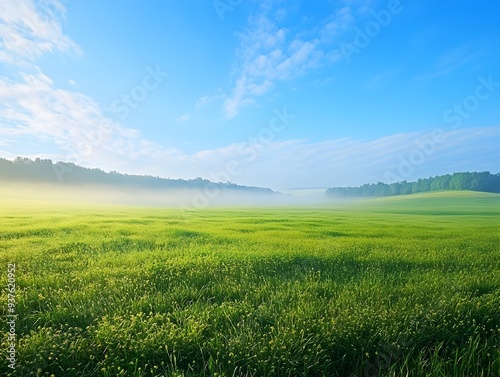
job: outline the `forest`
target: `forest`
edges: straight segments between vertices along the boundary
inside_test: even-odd
[[[373,197],[403,195],[426,192],[450,190],[466,190],[496,193],[500,193],[500,174],[494,174],[487,172],[465,172],[443,175],[424,179],[420,179],[414,182],[409,182],[405,181],[389,184],[379,182],[375,184],[367,184],[357,187],[339,187],[329,188],[325,193],[330,196],[361,197]]]
[[[31,159],[23,157],[18,157],[12,161],[0,157],[0,182],[37,183],[52,183],[64,185],[74,185],[91,184],[149,189],[164,189],[168,190],[191,189],[205,189],[213,186],[223,190],[235,190],[261,194],[278,194],[268,188],[264,188],[238,185],[230,182],[213,182],[199,177],[189,180],[164,178],[147,175],[129,175],[114,171],[108,172],[95,168],[85,168],[69,162],[54,162],[49,159]]]

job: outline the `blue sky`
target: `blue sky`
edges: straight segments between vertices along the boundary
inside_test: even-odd
[[[460,171],[500,171],[500,49],[500,3],[496,1],[467,2],[419,0],[322,0],[268,1],[208,0],[102,1],[92,0],[3,0],[0,5],[0,157],[13,158],[20,156],[48,158],[107,170],[175,178],[205,178],[281,189],[291,187],[324,187],[407,180]]]

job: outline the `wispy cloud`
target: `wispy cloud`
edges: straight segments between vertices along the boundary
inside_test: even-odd
[[[77,54],[81,53],[79,46],[70,38],[63,33],[60,20],[64,15],[65,9],[58,0],[35,1],[29,0],[1,0],[0,5],[0,46],[0,63],[20,65],[21,63],[34,61],[46,53],[51,53],[57,50]]]
[[[39,71],[35,74],[22,74],[21,82],[16,82],[0,77],[0,136],[14,135],[18,137],[33,136],[43,140],[50,140],[57,145],[64,154],[65,159],[82,163],[105,163],[125,157],[134,159],[146,154],[153,155],[164,151],[161,147],[150,141],[143,139],[139,131],[124,127],[118,122],[113,121],[104,114],[98,103],[89,97],[77,92],[57,89],[51,79]]]
[[[199,109],[210,103],[214,101],[221,101],[225,100],[227,96],[223,93],[216,93],[218,94],[210,95],[206,95],[201,97],[196,101],[195,106],[196,109]]]
[[[223,110],[226,118],[233,118],[243,106],[254,102],[255,98],[265,94],[279,82],[293,79],[304,75],[313,70],[340,59],[339,51],[332,47],[338,40],[339,36],[351,26],[353,21],[352,10],[349,6],[341,6],[335,9],[319,23],[319,26],[307,33],[294,31],[281,26],[279,20],[284,18],[283,12],[271,12],[271,5],[261,7],[260,13],[249,18],[249,28],[239,35],[240,45],[237,54],[238,58],[234,71],[234,84],[228,97],[223,104]]]
[[[371,140],[348,138],[311,142],[307,140],[287,140],[260,145],[251,145],[237,143],[210,150],[204,150],[190,154],[179,152],[163,153],[153,157],[146,154],[138,160],[128,160],[128,171],[139,173],[189,179],[198,176],[218,181],[220,176],[225,174],[228,163],[237,163],[240,171],[237,175],[230,175],[230,180],[236,183],[269,187],[276,189],[299,186],[321,187],[328,186],[360,185],[369,182],[385,181],[387,171],[397,171],[402,159],[408,159],[408,154],[417,147],[416,140],[424,139],[430,135],[428,131],[395,134]],[[468,128],[447,132],[446,141],[436,146],[435,152],[426,158],[422,165],[417,166],[411,176],[401,177],[408,180],[451,172],[457,170],[453,166],[457,160],[461,161],[460,170],[474,170],[483,169],[484,162],[488,162],[485,168],[497,172],[500,168],[500,163],[491,160],[491,156],[497,149],[496,141],[500,135],[500,127]]]
[[[230,176],[231,181],[242,184],[266,186],[277,189],[298,186],[339,186],[384,181],[386,171],[396,171],[402,159],[417,147],[416,141],[428,137],[429,131],[400,133],[370,140],[347,138],[328,140],[313,143],[306,140],[287,140],[259,145],[236,143],[214,149],[204,150],[189,154],[175,148],[168,149],[146,139],[137,131],[125,128],[105,117],[99,107],[92,99],[75,92],[55,90],[50,79],[41,74],[24,78],[24,83],[8,83],[0,80],[0,100],[8,105],[1,110],[0,145],[4,146],[4,155],[7,154],[12,139],[28,135],[50,140],[59,145],[62,151],[60,155],[53,154],[50,158],[76,162],[88,166],[98,166],[102,169],[189,179],[198,176],[217,181],[230,162],[237,163],[241,171],[238,175]],[[490,159],[497,149],[496,141],[500,135],[500,127],[484,128],[465,128],[448,132],[446,140],[437,146],[435,153],[427,157],[411,177],[403,177],[410,180],[425,176],[451,172],[456,161],[461,160],[461,170],[478,170],[487,162],[486,169],[499,170],[500,165]],[[38,154],[31,157],[44,157]]]
[[[78,53],[81,49],[62,32],[60,20],[65,11],[58,1],[49,1],[5,0],[0,3],[0,65],[7,66],[13,74],[0,76],[0,155],[11,156],[16,144],[25,139],[31,139],[51,146],[51,158],[112,170],[177,178],[192,178],[198,176],[216,180],[219,172],[231,161],[236,161],[241,167],[239,175],[230,177],[236,183],[274,187],[312,186],[361,184],[383,180],[385,171],[397,168],[401,158],[415,147],[415,140],[425,136],[425,132],[402,133],[371,140],[345,138],[314,143],[307,140],[284,140],[259,146],[232,144],[193,153],[186,153],[174,147],[162,146],[144,137],[139,131],[128,128],[108,116],[97,101],[75,90],[63,90],[35,64],[42,55],[60,51],[67,53]],[[227,117],[235,116],[242,107],[268,92],[282,81],[290,80],[335,61],[334,46],[338,38],[353,21],[354,7],[343,4],[322,20],[319,27],[300,34],[279,26],[286,12],[272,12],[270,5],[251,20],[251,27],[240,35],[241,42],[238,62],[235,67],[232,90],[229,96],[219,92],[215,95],[201,97],[196,103],[196,108],[200,108],[213,101],[224,101],[224,112]],[[478,166],[488,166],[499,171],[499,161],[490,157],[498,154],[497,142],[500,135],[500,127],[461,129],[449,132],[447,138],[415,173],[415,177],[449,172],[457,161],[461,161],[461,168],[474,170]],[[182,114],[176,120],[185,121],[189,119],[189,114]],[[361,0],[351,0],[359,7],[366,3]],[[48,156],[33,152],[32,156]]]
[[[189,120],[190,116],[189,112],[181,115],[176,118],[176,121],[181,122],[185,122]]]
[[[444,52],[437,56],[430,70],[426,73],[420,75],[415,78],[415,81],[424,81],[451,74],[462,67],[481,56],[482,53],[469,43],[467,43]]]
[[[164,148],[142,137],[139,131],[127,128],[107,116],[95,100],[79,92],[60,89],[54,83],[37,65],[37,60],[43,55],[59,51],[72,54],[81,54],[81,48],[62,32],[61,22],[65,12],[64,6],[57,0],[34,1],[30,0],[5,0],[0,3],[0,65],[9,66],[10,76],[0,76],[0,139],[8,154],[8,146],[25,139],[35,139],[42,143],[55,145],[60,152],[58,156],[63,160],[89,165],[115,166],[124,162],[148,156],[171,156],[178,153],[175,149]],[[75,82],[70,80],[69,83],[74,86]]]

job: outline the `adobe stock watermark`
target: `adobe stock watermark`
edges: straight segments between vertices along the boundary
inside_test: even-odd
[[[118,113],[120,118],[124,119],[128,117],[132,109],[136,109],[139,105],[147,99],[149,92],[153,91],[159,87],[166,77],[168,77],[168,73],[161,71],[161,70],[158,64],[154,69],[149,66],[146,69],[147,73],[143,78],[140,85],[138,85],[131,89],[130,93],[121,95],[120,99],[115,100],[111,105],[111,110],[116,113]]]
[[[352,55],[361,53],[362,50],[369,46],[374,39],[379,36],[383,29],[387,28],[395,16],[400,14],[403,12],[404,8],[400,0],[389,0],[385,9],[377,11],[372,10],[370,13],[372,19],[365,23],[363,28],[354,27],[355,36],[351,43],[342,43],[340,47],[340,51],[349,64],[352,60]]]
[[[400,156],[400,161],[396,172],[392,171],[385,171],[384,176],[385,182],[389,184],[401,181],[413,175],[418,167],[424,164],[427,158],[431,157],[437,150],[439,145],[444,143],[448,136],[446,131],[441,128],[437,128],[427,135],[414,141],[415,145],[406,157]],[[494,80],[491,73],[486,79],[483,75],[478,77],[478,82],[473,94],[466,97],[460,102],[454,104],[444,111],[443,116],[443,121],[451,125],[451,130],[458,130],[462,125],[464,120],[469,119],[473,113],[479,110],[482,103],[490,99],[500,86],[500,82]]]
[[[236,7],[240,5],[240,3],[241,5],[243,0],[214,0],[212,3],[214,9],[218,16],[220,20],[220,21],[224,21],[225,13],[234,11]]]
[[[16,369],[16,323],[17,319],[16,308],[16,264],[10,262],[7,266],[7,289],[8,293],[7,298],[7,323],[8,327],[7,342],[8,349],[7,350],[7,355],[8,367],[12,369]]]
[[[265,148],[273,141],[276,134],[282,132],[290,124],[292,120],[296,118],[296,115],[288,113],[285,106],[281,111],[277,109],[273,109],[273,116],[270,121],[268,127],[263,128],[258,132],[257,137],[251,137],[239,145],[238,152],[243,156],[249,156],[244,160],[247,162],[252,162],[257,156],[260,150]]]
[[[192,203],[188,206],[180,203],[179,208],[184,209],[198,209],[207,207],[211,201],[217,198],[221,192],[220,183],[229,182],[242,173],[244,164],[254,161],[257,157],[259,152],[270,145],[275,139],[276,135],[282,132],[290,125],[292,120],[297,116],[288,112],[285,106],[281,110],[274,108],[272,116],[267,127],[262,128],[258,133],[256,137],[251,137],[238,145],[238,152],[242,157],[242,159],[233,159],[227,162],[224,168],[216,172],[209,173],[209,179],[213,182],[219,183],[207,183],[202,190],[196,190],[195,194],[192,199]]]
[[[490,74],[487,79],[482,76],[478,77],[479,84],[476,87],[473,95],[470,95],[464,98],[463,102],[453,104],[450,108],[445,111],[443,115],[443,120],[447,123],[452,124],[452,130],[461,127],[464,119],[470,118],[471,114],[477,111],[480,107],[481,103],[488,100],[495,92],[497,88],[500,88],[500,81],[494,81],[492,74]]]
[[[93,130],[89,130],[85,132],[82,139],[77,143],[75,151],[77,155],[83,158],[90,156],[95,150],[101,148],[112,133],[115,125],[110,119],[104,118],[99,124],[98,128]],[[73,168],[71,164],[60,162],[52,165],[53,170],[59,183],[64,182],[64,175],[72,172]]]
[[[444,130],[440,128],[434,130],[428,135],[414,140],[415,146],[406,157],[399,155],[399,163],[396,172],[390,171],[389,170],[384,173],[384,182],[388,184],[400,182],[413,175],[417,167],[421,166],[425,161],[429,157],[435,153],[438,145],[444,143],[446,139],[446,134]]]
[[[53,163],[52,168],[53,170],[59,183],[62,183],[64,180],[64,175],[72,172],[74,170],[73,169],[70,164],[62,162],[58,162],[54,164]]]
[[[169,74],[162,71],[159,65],[155,67],[148,66],[145,68],[146,73],[143,77],[140,84],[133,87],[129,93],[122,94],[119,98],[113,101],[110,107],[111,111],[115,112],[123,120],[129,116],[132,110],[137,109],[141,103],[148,99],[149,93],[159,88],[161,84]],[[79,156],[84,158],[89,156],[97,149],[102,148],[106,141],[112,134],[116,128],[115,122],[108,118],[103,118],[99,123],[96,129],[86,131],[81,141],[77,143],[75,152]],[[53,166],[54,173],[61,184],[64,179],[64,175],[72,172],[73,168],[68,164],[62,163],[58,163]]]

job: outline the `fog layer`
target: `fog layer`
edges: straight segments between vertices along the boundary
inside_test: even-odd
[[[201,189],[182,189],[178,190],[150,189],[101,185],[77,185],[65,186],[56,184],[18,183],[4,183],[0,188],[0,200],[5,201],[31,201],[53,203],[81,203],[113,205],[123,205],[161,207],[173,207],[187,209],[199,209],[217,206],[248,206],[252,207],[273,206],[317,205],[328,202],[332,203],[332,198],[328,199],[324,193],[316,191],[308,195],[294,195],[290,193],[260,193],[221,189],[214,185]]]

